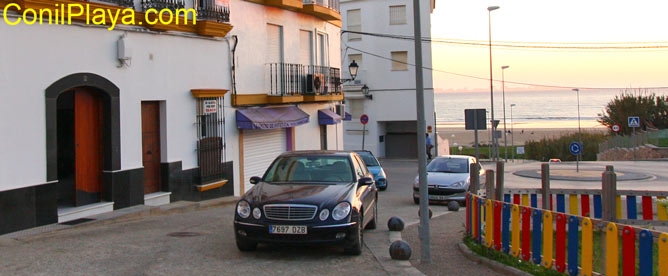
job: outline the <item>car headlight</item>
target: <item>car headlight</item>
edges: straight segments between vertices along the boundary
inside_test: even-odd
[[[455,183],[451,186],[456,187],[463,187],[465,185],[466,181],[460,181]]]
[[[379,173],[378,174],[379,177],[386,177],[386,175],[384,171],[384,170],[381,169]]]
[[[250,216],[251,210],[249,204],[245,201],[243,200],[239,202],[237,206],[237,213],[240,217],[244,218],[248,218]]]
[[[256,208],[253,209],[253,213],[252,213],[254,218],[256,219],[260,219],[262,215],[260,209],[256,207]]]
[[[351,208],[350,203],[346,202],[341,202],[335,206],[332,212],[332,218],[336,220],[340,220],[346,218],[350,212]]]
[[[325,221],[329,216],[329,210],[327,209],[323,209],[320,213],[319,217],[321,221]]]

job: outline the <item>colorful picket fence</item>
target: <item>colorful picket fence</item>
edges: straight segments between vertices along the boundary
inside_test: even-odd
[[[668,209],[660,203],[660,200],[665,200],[668,196],[668,192],[631,191],[625,190],[618,190],[617,194],[616,215],[619,222],[630,224],[635,224],[668,225]],[[550,211],[554,211],[578,216],[594,218],[598,219],[602,218],[602,202],[600,190],[551,189],[548,203]],[[504,201],[511,202],[510,198],[512,198],[512,203],[523,206],[529,206],[535,208],[542,206],[538,204],[541,193],[541,189],[504,189],[505,194]]]
[[[470,193],[466,197],[467,208],[466,233],[477,242],[485,246],[560,272],[572,275],[619,275],[621,266],[621,275],[632,275],[649,276],[657,273],[662,276],[668,276],[668,234],[616,223],[603,221],[580,214],[590,215],[586,208],[575,209],[580,204],[589,200],[568,195],[569,206],[573,213],[565,213],[566,197],[557,195],[557,211],[538,209],[533,194],[506,194],[503,201],[492,200]],[[602,242],[605,249],[599,256],[603,258],[605,265],[600,272],[594,272],[594,241],[593,234],[596,229],[606,235]],[[656,268],[653,263],[655,254],[659,261]],[[658,252],[654,252],[655,244]]]

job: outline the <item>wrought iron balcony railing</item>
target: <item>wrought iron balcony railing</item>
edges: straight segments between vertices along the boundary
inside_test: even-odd
[[[230,23],[230,11],[228,7],[217,5],[215,0],[199,0],[198,2],[197,15],[197,19],[202,20],[209,20],[226,23]]]
[[[339,0],[304,0],[303,3],[308,5],[309,4],[313,4],[329,8],[329,9],[334,10],[338,12],[340,11],[340,5]]]
[[[132,0],[100,0],[107,3],[109,3],[114,4],[118,6],[133,8],[134,10],[134,1]]]
[[[173,11],[176,11],[177,9],[181,9],[185,8],[185,4],[184,1],[180,0],[142,0],[141,3],[142,9],[143,11],[147,11],[150,9],[155,9],[159,11],[166,9]]]
[[[267,65],[268,67],[266,81],[268,94],[272,96],[314,95],[341,94],[341,86],[340,69],[322,66],[310,66],[298,64],[278,63],[272,63]]]

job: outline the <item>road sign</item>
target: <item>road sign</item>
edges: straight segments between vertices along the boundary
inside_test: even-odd
[[[611,127],[611,130],[616,133],[620,132],[621,130],[621,125],[617,124],[613,124]]]
[[[639,117],[637,116],[629,116],[628,119],[628,127],[634,128],[636,127],[640,127]]]
[[[432,133],[432,126],[427,126],[427,133]]]
[[[366,124],[368,123],[369,119],[369,118],[366,114],[362,114],[364,115],[361,115],[360,120],[361,123],[365,125]]]
[[[524,154],[525,152],[525,148],[522,146],[518,146],[516,149],[518,155]]]
[[[580,143],[576,142],[572,142],[569,146],[569,148],[570,152],[574,155],[579,155],[581,153],[582,149]]]
[[[486,129],[487,122],[486,119],[486,109],[465,109],[465,130],[482,130]]]

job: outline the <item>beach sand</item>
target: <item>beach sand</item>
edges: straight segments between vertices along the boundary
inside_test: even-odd
[[[517,123],[514,127],[514,145],[524,145],[527,141],[534,140],[539,140],[543,138],[549,138],[558,137],[566,134],[579,132],[577,128],[559,127],[555,128],[539,127],[528,125],[518,126]],[[438,130],[439,136],[443,139],[449,140],[450,147],[460,145],[467,147],[474,146],[474,130],[465,130],[463,126],[443,126],[439,125]],[[490,134],[489,130],[478,130],[479,143],[486,145],[490,143]],[[609,131],[604,127],[582,126],[582,132],[592,132],[603,133]],[[509,132],[507,135],[507,144],[511,147],[513,136]],[[502,136],[499,141],[500,145],[504,146],[504,140]],[[497,130],[504,130],[500,126]]]

